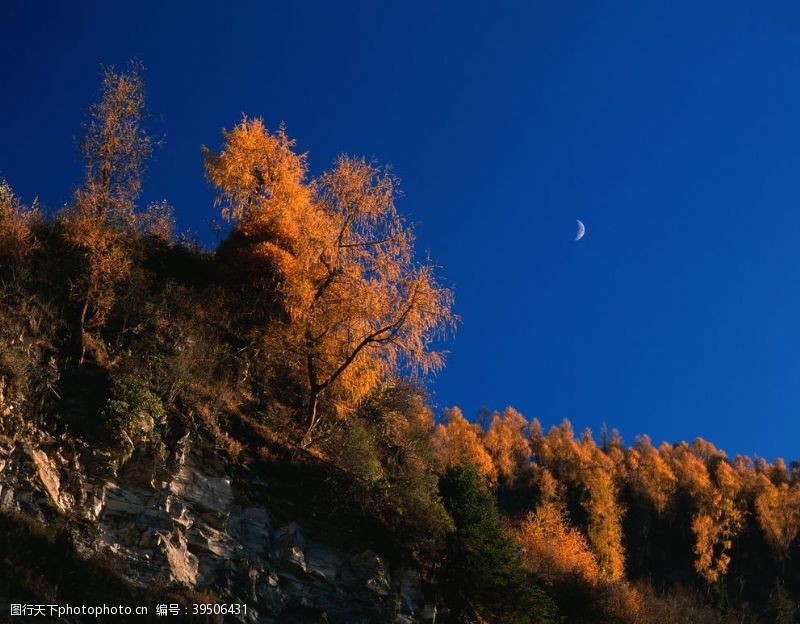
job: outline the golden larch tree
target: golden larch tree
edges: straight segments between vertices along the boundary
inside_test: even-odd
[[[653,446],[648,436],[645,435],[637,438],[634,447],[628,450],[626,454],[626,463],[628,478],[633,490],[646,499],[650,501],[657,512],[662,515],[669,506],[675,494],[677,487],[677,480],[670,467]]]
[[[33,231],[35,224],[40,218],[37,202],[31,207],[25,206],[6,181],[0,180],[0,257],[19,262],[37,248],[38,243]]]
[[[142,124],[145,116],[145,96],[140,64],[133,62],[127,72],[115,72],[112,67],[104,70],[101,101],[90,108],[90,119],[84,127],[85,134],[81,149],[85,164],[85,180],[75,193],[74,204],[67,210],[63,220],[66,238],[78,252],[82,265],[70,286],[73,298],[79,303],[80,363],[84,363],[87,347],[87,330],[102,328],[116,300],[116,289],[129,273],[132,259],[124,241],[136,228],[136,201],[141,193],[142,175],[153,145]]]
[[[730,552],[733,546],[733,539],[744,526],[744,512],[739,497],[740,487],[736,473],[725,460],[718,460],[713,470],[713,481],[709,488],[699,494],[699,508],[692,521],[692,527],[696,540],[694,548],[696,571],[710,584],[717,582],[727,573],[730,562]]]
[[[521,475],[531,455],[531,448],[527,438],[528,423],[524,416],[512,407],[507,407],[502,414],[495,412],[492,416],[490,424],[484,438],[484,443],[493,460],[498,472],[498,476],[508,485],[514,485]]]
[[[660,453],[677,479],[677,485],[687,493],[692,499],[697,500],[711,488],[711,479],[705,461],[694,453],[691,447],[685,441],[670,447],[663,448]]]
[[[583,481],[588,493],[588,498],[582,503],[587,513],[587,533],[590,545],[597,559],[600,569],[608,580],[621,580],[625,575],[625,552],[623,544],[622,518],[623,511],[618,499],[618,492],[612,476],[608,469],[600,465],[590,466],[584,473]]]
[[[693,550],[695,557],[694,566],[697,573],[709,584],[713,584],[726,574],[730,561],[729,552],[732,546],[732,538],[741,527],[742,516],[735,499],[738,490],[736,474],[727,462],[725,455],[708,442],[699,438],[690,445],[684,442],[663,449],[661,453],[677,480],[677,487],[687,494],[696,505],[691,525],[695,540]]]
[[[768,477],[774,484],[778,485],[787,484],[791,481],[791,477],[789,471],[783,458],[778,457],[774,461],[767,469],[766,473]]]
[[[442,367],[443,354],[432,349],[433,340],[452,327],[456,319],[451,310],[453,293],[436,282],[433,265],[414,260],[414,232],[395,209],[396,179],[365,160],[341,156],[332,169],[313,180],[306,180],[306,157],[295,154],[283,130],[271,135],[260,120],[243,120],[233,131],[227,132],[221,153],[206,152],[206,167],[209,179],[219,190],[223,216],[237,222],[236,232],[246,239],[248,252],[254,262],[263,262],[282,314],[264,334],[269,350],[280,353],[284,362],[304,384],[305,446],[312,441],[312,434],[325,414],[344,415],[383,380],[401,370],[426,373]],[[321,399],[326,401],[325,410],[319,409]]]
[[[591,585],[595,584],[600,577],[599,566],[582,533],[570,525],[565,511],[562,506],[553,501],[544,501],[534,511],[527,514],[516,533],[516,539],[524,550],[523,559],[528,570],[538,578],[549,584],[576,577]]]
[[[480,474],[486,478],[489,483],[494,484],[497,478],[497,471],[491,456],[487,451],[482,441],[482,432],[479,425],[467,421],[458,407],[454,407],[445,410],[445,422],[437,425],[433,437],[433,441],[437,456],[438,462],[441,468],[455,467],[468,463],[474,465]]]
[[[576,528],[570,525],[569,519],[563,500],[563,487],[546,468],[537,468],[534,473],[541,497],[539,505],[523,519],[514,535],[523,550],[523,560],[527,569],[544,582],[550,584],[572,579],[576,577],[588,584],[595,585],[601,578],[600,569],[598,563],[583,534]]]
[[[597,560],[600,571],[606,580],[620,580],[625,574],[625,554],[622,537],[622,523],[623,510],[618,499],[618,490],[615,480],[617,468],[614,462],[594,441],[589,430],[585,430],[580,441],[575,439],[573,427],[567,419],[558,426],[552,427],[546,435],[541,435],[541,427],[535,420],[531,428],[531,440],[537,464],[549,470],[557,480],[576,492],[580,492],[581,503],[587,514],[586,532],[589,544]]]
[[[580,476],[584,467],[587,463],[587,459],[584,455],[581,445],[575,440],[573,427],[569,420],[565,419],[557,426],[553,426],[546,435],[541,435],[541,427],[535,419],[531,427],[531,444],[538,463],[550,469],[553,474],[562,482],[576,484],[580,482]]]
[[[777,486],[762,475],[759,475],[758,490],[755,499],[756,516],[767,542],[781,561],[786,559],[790,549],[800,530],[800,483],[781,483]]]
[[[293,141],[289,139],[282,127],[274,133],[268,132],[261,119],[244,119],[231,130],[223,130],[223,148],[218,154],[204,147],[206,176],[218,191],[217,203],[225,220],[236,224],[227,245],[232,246],[236,271],[246,275],[250,286],[267,292],[274,291],[277,298],[289,309],[293,297],[312,288],[307,267],[298,266],[302,262],[310,266],[321,251],[323,244],[319,239],[326,228],[319,210],[312,201],[312,191],[306,179],[307,165],[305,154],[295,154]]]

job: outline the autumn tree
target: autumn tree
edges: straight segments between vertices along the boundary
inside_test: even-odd
[[[677,481],[677,485],[692,499],[698,500],[700,496],[711,488],[711,478],[705,460],[697,455],[687,442],[682,442],[666,449],[661,453]]]
[[[563,499],[562,487],[547,469],[540,469],[536,477],[541,495],[541,500],[537,507],[524,518],[516,533],[516,537],[523,549],[523,559],[527,569],[548,584],[554,583],[575,577],[590,585],[594,585],[600,580],[600,571],[597,561],[588,544],[584,535],[578,529],[571,525]]]
[[[4,258],[18,263],[39,245],[33,232],[33,226],[40,217],[36,201],[32,207],[25,206],[6,181],[0,180],[0,258]]]
[[[787,484],[791,481],[791,477],[789,471],[783,458],[778,457],[769,466],[766,472],[767,477],[776,485],[781,486],[779,485]]]
[[[494,413],[487,431],[484,437],[484,444],[492,458],[499,476],[505,484],[510,486],[517,482],[531,455],[531,448],[526,436],[528,424],[523,415],[511,407],[507,407],[502,414]]]
[[[445,410],[445,422],[437,425],[433,435],[433,441],[440,466],[444,469],[469,464],[475,466],[478,472],[490,483],[495,483],[497,476],[497,471],[491,456],[487,451],[482,442],[482,431],[479,425],[467,422],[458,406]]]
[[[780,483],[778,486],[759,474],[758,491],[755,498],[755,506],[757,519],[767,541],[779,559],[783,561],[787,558],[790,548],[800,531],[800,483]]]
[[[621,523],[623,514],[615,481],[617,468],[614,462],[593,440],[590,431],[585,430],[580,441],[576,440],[572,426],[568,420],[564,420],[559,426],[551,428],[547,435],[542,435],[541,427],[535,420],[531,428],[531,440],[537,464],[549,470],[556,479],[575,492],[587,516],[586,533],[591,548],[597,560],[601,573],[609,580],[618,580],[623,577],[625,568],[625,555]]]
[[[71,285],[72,296],[79,303],[80,363],[84,363],[87,347],[87,331],[103,327],[116,299],[116,289],[128,274],[131,266],[130,254],[125,244],[126,236],[136,228],[136,202],[141,192],[142,177],[147,159],[152,151],[152,141],[142,126],[145,113],[145,100],[141,66],[134,61],[126,72],[116,72],[112,67],[104,70],[101,101],[90,108],[90,117],[84,128],[85,134],[81,149],[85,165],[85,180],[75,193],[74,204],[67,212],[64,219],[66,237],[78,253],[82,266]]]
[[[346,414],[381,381],[401,370],[429,373],[443,364],[442,354],[430,348],[433,340],[453,325],[452,291],[437,284],[433,265],[414,260],[414,232],[395,209],[396,180],[385,171],[364,160],[341,156],[331,170],[312,180],[306,179],[306,156],[296,154],[283,129],[271,135],[260,120],[245,119],[230,132],[225,132],[223,149],[218,153],[206,152],[206,174],[219,191],[223,217],[236,222],[236,233],[245,238],[249,261],[262,265],[282,313],[264,335],[268,346],[304,384],[304,444],[310,444],[315,429],[327,413]],[[322,399],[326,409],[319,410]]]
[[[618,489],[609,471],[601,465],[596,464],[589,467],[583,475],[583,479],[589,497],[582,503],[587,512],[587,533],[590,545],[597,558],[599,567],[609,580],[618,580],[624,578],[625,568],[625,551],[623,545],[622,517],[623,511],[618,499]]]
[[[715,583],[727,574],[730,562],[730,552],[733,546],[733,538],[743,529],[744,513],[738,497],[739,488],[736,474],[726,461],[718,461],[713,470],[713,480],[711,486],[698,495],[699,508],[692,521],[692,528],[696,538],[694,552],[696,556],[694,569],[710,584]]]
[[[618,467],[623,467],[625,456],[625,451],[624,442],[619,431],[615,428],[611,430],[609,435],[605,423],[601,432],[601,444],[603,452],[607,455],[614,465]]]
[[[220,251],[230,254],[234,272],[244,276],[250,289],[257,288],[259,297],[274,296],[266,305],[280,304],[287,315],[295,304],[294,298],[311,288],[308,273],[324,246],[319,238],[328,228],[317,205],[312,200],[312,189],[307,177],[306,155],[294,152],[294,144],[282,127],[273,133],[268,132],[261,120],[246,118],[231,130],[223,130],[223,148],[219,153],[203,148],[207,178],[218,191],[217,201],[223,219],[236,225]]]
[[[650,501],[657,512],[662,515],[672,502],[677,486],[677,480],[670,467],[652,444],[649,437],[645,435],[637,438],[634,447],[628,450],[625,458],[629,481],[634,491],[644,498]]]
[[[546,435],[542,433],[542,427],[535,418],[530,427],[530,438],[536,461],[540,465],[548,468],[563,483],[579,483],[580,475],[585,463],[585,458],[581,447],[575,439],[574,432],[571,422],[565,418],[558,426],[553,426]]]
[[[173,208],[166,200],[151,202],[143,213],[137,215],[137,229],[139,234],[145,237],[158,241],[163,244],[168,244],[172,243],[174,238],[175,220]]]

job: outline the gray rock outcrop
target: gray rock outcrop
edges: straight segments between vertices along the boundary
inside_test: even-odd
[[[345,552],[324,542],[295,521],[277,522],[266,505],[258,504],[258,492],[269,485],[228,474],[226,464],[208,448],[184,448],[179,456],[172,458],[172,470],[147,486],[110,471],[97,471],[102,477],[90,475],[59,454],[53,441],[39,440],[37,447],[26,449],[10,440],[0,438],[0,507],[16,509],[38,520],[54,514],[97,527],[95,542],[76,545],[88,551],[102,550],[115,556],[130,581],[143,588],[159,583],[175,583],[200,591],[210,591],[218,602],[247,604],[247,614],[230,620],[266,624],[282,622],[323,622],[349,624],[434,622],[435,610],[426,604],[419,572],[409,568],[393,569],[390,562],[372,550]]]

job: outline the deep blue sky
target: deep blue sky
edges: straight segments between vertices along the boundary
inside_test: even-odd
[[[638,432],[671,441],[703,436],[730,452],[796,458],[800,385],[800,6],[795,2],[616,2],[452,2],[296,3],[292,2],[214,3],[66,3],[3,1],[0,17],[0,172],[27,201],[37,195],[51,207],[66,202],[81,173],[73,142],[85,108],[97,95],[100,63],[121,65],[136,55],[146,64],[150,108],[164,117],[155,129],[167,139],[151,166],[145,199],[167,198],[175,207],[181,224],[212,240],[204,222],[215,216],[212,195],[203,178],[199,145],[219,146],[221,127],[234,125],[243,113],[263,116],[271,128],[283,120],[318,172],[342,151],[390,162],[403,181],[402,211],[418,222],[419,245],[442,265],[444,278],[454,286],[463,323],[452,343],[448,366],[433,382],[438,406],[458,404],[470,415],[511,404],[548,426],[568,416],[577,427],[617,426],[629,443]],[[586,239],[573,243],[576,217],[587,223]]]

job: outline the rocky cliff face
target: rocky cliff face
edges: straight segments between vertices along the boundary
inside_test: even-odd
[[[228,461],[209,444],[185,435],[170,458],[157,471],[142,457],[117,471],[102,453],[39,434],[15,439],[0,437],[0,508],[16,510],[42,523],[58,517],[67,520],[76,552],[88,554],[102,552],[113,555],[129,582],[143,588],[176,584],[211,594],[217,603],[246,603],[248,613],[230,621],[269,623],[278,622],[406,623],[435,621],[434,609],[426,603],[419,574],[415,569],[396,567],[373,550],[347,551],[327,544],[295,521],[278,522],[264,503],[270,488],[270,481]]]

